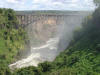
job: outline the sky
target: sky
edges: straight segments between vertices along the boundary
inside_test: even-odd
[[[93,2],[93,0],[0,0],[0,8],[11,8],[15,10],[94,10],[95,6]]]

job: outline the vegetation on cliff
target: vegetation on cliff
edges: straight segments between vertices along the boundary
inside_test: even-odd
[[[16,70],[14,74],[17,75],[100,75],[100,7],[97,9],[96,9],[94,13],[93,14],[93,15],[87,17],[82,24],[83,24],[83,26],[80,30],[76,30],[74,33],[74,36],[72,41],[69,46],[64,52],[60,53],[60,55],[54,60],[56,61],[50,62],[45,62],[38,65],[40,66],[36,67],[30,67],[24,68],[17,70]]]
[[[19,28],[18,25],[17,19],[15,15],[15,12],[11,9],[1,9],[0,7],[0,75],[11,75],[10,71],[8,67],[8,63],[9,64],[14,61],[16,60],[14,59],[17,54],[19,50],[23,50],[25,44],[26,34],[24,30],[24,28],[23,30],[20,26]]]
[[[7,66],[12,62],[16,60],[14,59],[18,52],[18,51],[23,49],[24,47],[25,42],[26,38],[25,32],[22,28],[17,26],[17,20],[15,16],[15,12],[13,10],[9,9],[0,9],[0,75],[100,75],[100,6],[98,9],[97,8],[93,14],[93,15],[87,17],[82,24],[83,26],[82,28],[75,31],[74,34],[73,39],[70,43],[69,47],[63,52],[58,56],[56,58],[53,62],[48,62],[40,63],[38,67],[34,67],[32,66],[15,70],[15,72],[11,73],[11,72]],[[95,0],[97,1],[99,0]]]

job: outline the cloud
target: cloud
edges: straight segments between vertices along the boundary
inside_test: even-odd
[[[0,7],[11,8],[17,10],[93,10],[95,7],[93,3],[93,0],[2,0],[4,1],[0,0]]]
[[[33,2],[33,5],[37,5],[38,6],[37,9],[41,9],[39,10],[44,9],[44,11],[47,7],[49,9],[60,10],[68,10],[66,9],[71,10],[93,10],[95,8],[93,2],[93,0],[33,0],[32,4]],[[43,6],[44,6],[44,7],[43,8]]]
[[[80,0],[71,0],[72,3],[75,3],[79,1]]]
[[[51,0],[33,0],[33,3],[46,3],[51,2]]]
[[[18,0],[7,0],[8,3],[18,3]]]

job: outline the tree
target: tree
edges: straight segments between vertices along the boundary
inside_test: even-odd
[[[39,66],[41,68],[42,72],[47,72],[51,70],[52,68],[52,66],[50,62],[43,62],[45,63],[40,63]]]
[[[100,4],[100,0],[94,0],[94,3],[97,5],[95,6],[99,6]]]

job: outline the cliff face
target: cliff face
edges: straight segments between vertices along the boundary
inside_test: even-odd
[[[31,24],[27,27],[28,29],[28,33],[29,37],[31,40],[32,45],[34,42],[36,46],[36,42],[37,44],[45,42],[48,40],[50,39],[48,38],[52,38],[56,36],[57,32],[57,20],[55,18],[51,17],[42,17],[42,18]],[[34,39],[33,40],[33,38],[34,38]],[[33,42],[32,43],[32,41],[33,41]]]
[[[55,14],[57,13],[50,13],[52,14],[48,13],[44,13],[38,14],[31,13],[27,12],[29,13],[22,12],[21,14],[17,14],[18,20],[19,20],[19,24],[23,26],[27,29],[29,37],[30,41],[31,39],[31,44],[37,45],[38,44],[44,43],[51,38],[61,36],[63,36],[62,34],[66,33],[66,31],[72,32],[72,31],[75,27],[80,25],[82,19],[87,15],[88,15],[89,12],[69,12],[69,13],[67,12],[62,14],[62,12]],[[63,39],[65,38],[60,38]],[[65,29],[65,33],[64,31]],[[65,36],[67,35],[63,35]]]

